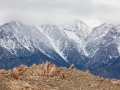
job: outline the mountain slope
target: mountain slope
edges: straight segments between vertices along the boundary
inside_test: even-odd
[[[13,21],[2,25],[0,28],[0,68],[4,68],[7,69],[12,68],[21,64],[24,64],[29,66],[33,64],[34,63],[38,64],[43,62],[44,61],[48,60],[54,63],[58,66],[64,66],[68,67],[72,64],[74,64],[78,69],[87,70],[89,69],[92,74],[103,76],[101,77],[116,78],[120,78],[119,67],[120,47],[120,25],[115,26],[111,24],[105,24],[105,23],[99,26],[92,28],[87,25],[81,21],[76,20],[74,26],[64,27],[60,27],[56,25],[50,24],[39,25],[35,26],[31,26],[25,25],[17,21]]]
[[[72,35],[76,38],[71,38],[79,44],[79,48],[81,48],[81,49],[86,57],[87,57],[85,62],[83,66],[82,67],[83,70],[89,69],[93,74],[98,75],[105,77],[113,78],[119,78],[120,74],[117,68],[119,68],[119,65],[114,65],[116,69],[114,70],[118,73],[114,74],[116,73],[111,71],[115,69],[113,69],[111,68],[113,64],[112,63],[118,62],[119,59],[116,59],[119,57],[120,53],[120,42],[119,44],[120,38],[120,32],[119,25],[115,26],[111,24],[105,24],[105,23],[97,27],[93,28],[92,32],[90,29],[90,27],[87,28],[88,29],[89,28],[90,33],[82,38],[77,36],[80,33],[76,33],[78,29],[74,28],[70,29],[65,29],[65,31],[68,35],[68,37],[72,36]],[[78,25],[82,27],[81,28],[80,30],[84,32],[84,31],[86,28],[82,26],[83,25]],[[79,65],[78,68],[80,67]],[[82,34],[84,34],[83,32]],[[114,61],[113,59],[114,57]]]
[[[53,41],[50,43],[55,44],[52,46],[57,49],[56,52],[57,52],[63,57],[65,61],[71,64],[74,63],[79,63],[80,65],[85,61],[83,61],[85,56],[81,54],[83,53],[82,52],[79,48],[77,43],[73,40],[69,38],[66,34],[63,29],[60,28],[55,25],[43,25],[40,27],[42,32],[46,35],[47,35],[47,37],[51,40],[49,41]],[[76,57],[79,58],[79,62],[76,58]]]
[[[0,27],[0,46],[2,47],[7,51],[6,54],[11,54],[11,57],[14,56],[16,57],[16,60],[19,59],[21,63],[19,63],[18,61],[19,66],[22,63],[26,62],[28,62],[24,64],[29,65],[30,65],[37,62],[39,62],[38,64],[48,59],[54,61],[52,60],[57,60],[53,62],[57,62],[58,59],[58,62],[64,62],[63,66],[66,63],[62,57],[57,53],[56,52],[53,47],[50,43],[49,39],[42,34],[38,29],[32,26],[28,26],[24,25],[17,21],[13,21],[8,23],[7,23],[1,26]],[[33,63],[31,60],[32,58],[30,57],[34,57],[34,59]],[[17,66],[18,66],[17,64],[15,65],[11,64],[12,67]],[[4,51],[4,49],[1,53],[2,56]],[[39,57],[39,58],[34,56],[38,55]],[[8,59],[10,58],[6,57],[4,58]],[[4,67],[2,65],[0,68],[2,68]],[[24,58],[25,61],[21,60]],[[42,61],[38,61],[41,59],[42,59]],[[7,63],[6,62],[4,63],[3,64],[3,65]],[[3,58],[0,59],[4,60]],[[10,67],[8,66],[9,67],[7,68],[12,68]],[[6,68],[7,66],[5,67],[3,68]],[[13,62],[15,62],[14,60]],[[29,64],[30,62],[31,64]]]

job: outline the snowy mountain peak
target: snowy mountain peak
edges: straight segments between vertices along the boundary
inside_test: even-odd
[[[33,53],[34,52],[34,48],[38,49],[39,50],[46,55],[48,55],[50,57],[48,54],[49,52],[50,54],[49,49],[50,49],[54,51],[54,50],[47,37],[46,37],[36,28],[32,26],[30,26],[24,25],[17,21],[14,21],[7,23],[1,26],[0,27],[1,32],[2,32],[3,37],[4,38],[0,39],[1,44],[0,42],[0,46],[4,47],[5,48],[13,54],[17,55],[16,53],[18,48],[19,49],[25,49]]]
[[[65,28],[64,29],[68,37],[69,37],[75,40],[75,41],[79,41],[83,39],[91,33],[92,29],[87,25],[81,21],[79,20],[75,20],[75,24],[73,26]],[[74,36],[74,37],[71,37],[71,35]],[[74,38],[75,37],[75,38]]]
[[[10,24],[17,25],[18,26],[22,24],[22,23],[16,20],[14,20],[6,24]]]
[[[83,22],[79,20],[75,20],[75,23],[77,26],[86,27],[88,26]]]
[[[110,24],[104,23],[99,26],[102,27],[104,29],[105,28],[107,28],[112,29],[110,28],[114,29],[116,27],[112,24]]]
[[[117,31],[120,32],[120,25],[117,25],[116,28]]]
[[[106,35],[110,30],[114,30],[115,27],[113,26],[115,25],[109,24],[104,23],[99,26],[94,28],[91,33],[90,36],[99,37],[100,36],[101,37]]]

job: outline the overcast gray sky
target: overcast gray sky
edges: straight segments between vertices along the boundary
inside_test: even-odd
[[[90,26],[94,26],[99,25],[103,23],[109,23],[116,24],[114,25],[120,24],[120,0],[0,0],[0,25],[1,25],[6,22],[12,21],[13,20],[17,20],[23,23],[30,24],[42,24],[50,22],[54,24],[61,25],[65,25],[74,23],[74,20],[80,20],[89,25]]]

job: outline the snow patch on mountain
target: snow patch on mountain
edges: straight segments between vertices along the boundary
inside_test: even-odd
[[[59,27],[50,23],[51,24],[47,24],[36,26],[32,26],[24,25],[17,21],[13,21],[0,26],[0,46],[4,48],[13,54],[19,57],[19,55],[24,55],[24,54],[24,50],[26,55],[26,52],[29,58],[29,52],[32,57],[32,55],[40,52],[41,56],[37,57],[41,59],[45,58],[42,55],[46,56],[52,60],[58,61],[59,64],[59,60],[61,61],[65,60],[64,62],[68,64],[70,64],[74,63],[74,64],[79,66],[86,69],[92,69],[96,70],[105,65],[112,65],[113,62],[117,62],[113,64],[115,64],[117,67],[116,63],[120,61],[118,60],[117,60],[120,55],[120,25],[116,26],[115,26],[111,24],[103,24],[99,26],[92,28],[88,26],[84,23],[81,21],[76,20],[74,25],[67,27]],[[116,57],[116,61],[111,61],[114,59],[111,59]],[[23,54],[18,54],[20,53],[18,52],[23,53]],[[62,64],[64,64],[63,61]]]
[[[76,20],[75,19],[75,24],[73,26],[65,27],[64,28],[65,30],[73,32],[81,39],[85,38],[85,37],[91,33],[92,29],[92,28],[88,26],[84,23],[82,21]]]
[[[54,42],[51,37],[47,35],[44,33],[42,28],[40,27],[42,26],[37,26],[38,30],[45,36],[48,38],[51,44],[57,53],[67,62],[68,62],[66,58],[62,52],[60,51],[58,47],[57,48],[55,44],[54,43]]]
[[[47,56],[51,57],[50,56],[48,53],[51,53],[47,51],[49,51],[49,49],[53,49],[53,48],[48,39],[48,38],[43,35],[39,30],[32,26],[30,26],[24,25],[17,21],[13,21],[8,23],[7,23],[1,26],[0,29],[2,33],[3,31],[2,36],[3,34],[3,38],[0,39],[1,45],[2,46],[12,53],[13,54],[14,54],[18,51],[16,51],[17,47],[19,50],[19,48],[23,49],[23,47],[30,51],[30,52],[34,52],[34,48],[38,49]]]
[[[76,41],[77,43],[80,39],[75,33],[70,31],[64,30],[67,36],[72,39]]]
[[[90,34],[91,31],[87,25],[81,21],[77,20],[75,20],[76,26],[77,27],[79,31],[84,33],[84,37],[85,37],[89,34]]]

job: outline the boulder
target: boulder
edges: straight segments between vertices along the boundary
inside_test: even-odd
[[[28,67],[24,65],[22,65],[18,67],[19,76],[20,75],[22,75],[27,71]]]
[[[43,67],[43,68],[46,74],[47,72],[48,74],[48,70],[50,63],[50,62],[46,61]]]
[[[112,79],[111,78],[110,82],[116,85],[120,86],[120,80]]]
[[[70,69],[70,70],[75,68],[74,65],[75,64],[72,64],[69,69]]]
[[[13,68],[11,73],[13,74],[11,74],[13,78],[14,77],[17,79],[19,75],[19,72],[17,68]]]
[[[45,74],[45,70],[43,68],[39,68],[38,71],[38,75],[44,75]]]
[[[49,75],[52,76],[56,74],[57,74],[58,71],[56,66],[53,64],[50,69],[49,71]]]
[[[1,69],[0,72],[0,76],[2,76],[6,74],[6,71],[3,69]]]

